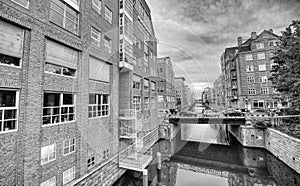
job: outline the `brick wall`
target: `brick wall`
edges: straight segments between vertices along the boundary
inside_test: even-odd
[[[300,173],[300,147],[299,149],[300,140],[293,137],[287,135],[274,129],[267,129],[266,132],[266,149],[271,152],[274,156],[278,158],[293,169],[299,173]]]

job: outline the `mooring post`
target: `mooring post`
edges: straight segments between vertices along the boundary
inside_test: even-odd
[[[161,153],[159,152],[157,152],[157,176],[158,174],[157,178],[158,184],[159,186],[161,182],[161,172],[162,164]]]
[[[148,186],[148,171],[149,170],[145,169],[143,171],[143,186]]]

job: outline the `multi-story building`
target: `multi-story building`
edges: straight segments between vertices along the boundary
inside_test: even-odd
[[[152,158],[148,151],[158,136],[157,131],[158,123],[157,114],[158,116],[157,97],[156,73],[157,55],[157,43],[151,19],[151,12],[145,0],[120,0],[119,3],[120,10],[119,14],[120,26],[120,42],[119,46],[120,62],[120,73],[119,77],[120,81],[119,91],[120,127],[120,148],[128,148],[121,155],[120,161],[120,166],[126,168],[136,170],[143,170],[151,160]],[[136,154],[141,154],[141,156],[135,156],[134,160],[130,158]],[[139,164],[139,162],[147,162],[143,164]]]
[[[118,132],[119,94],[119,61],[118,57],[119,29],[118,1],[106,0],[93,0],[89,1],[77,0],[57,0],[41,1],[19,0],[0,0],[0,127],[0,185],[59,185],[72,184],[89,185],[96,181],[100,185],[109,185],[125,171],[119,168],[117,160],[119,140]]]
[[[203,92],[202,94],[202,98],[203,102],[204,103],[208,106],[212,106],[213,104],[213,99],[214,101],[213,96],[214,98],[213,91],[214,91],[213,88],[209,87],[206,87]]]
[[[243,41],[242,37],[238,37],[238,43],[236,47],[226,48],[225,51],[222,63],[225,66],[222,70],[225,77],[226,106],[252,109],[259,108],[267,109],[265,108],[275,108],[279,106],[279,103],[277,99],[278,93],[274,91],[272,84],[269,80],[273,64],[271,57],[273,56],[273,52],[279,41],[278,36],[274,34],[272,30],[265,30],[258,35],[254,32],[251,33],[251,37],[244,42]]]
[[[225,80],[223,74],[222,74],[215,80],[214,85],[214,89],[213,87],[214,93],[214,107],[218,109],[224,109],[225,107],[225,89],[224,91],[225,85]]]
[[[187,105],[186,95],[186,91],[185,78],[183,77],[175,77],[175,87],[176,91],[175,89],[176,95],[176,107],[179,108],[183,107]]]
[[[175,83],[175,79],[173,65],[170,57],[165,57],[163,58],[159,58],[157,61],[157,68],[158,96],[158,103],[159,109],[175,109],[176,107]]]
[[[193,104],[194,100],[194,96],[192,90],[191,92],[191,88],[187,85],[186,86],[186,95],[187,105],[189,105]]]

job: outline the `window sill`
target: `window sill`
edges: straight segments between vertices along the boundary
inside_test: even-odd
[[[2,66],[10,67],[18,69],[22,69],[22,67],[21,66],[9,65],[1,63],[0,64]]]
[[[45,71],[46,74],[52,75],[56,76],[69,78],[76,79],[77,77],[76,76],[72,77],[74,76],[68,76],[55,73],[53,73]]]
[[[71,121],[63,122],[52,124],[42,124],[42,127],[45,128],[59,125],[66,124],[74,123],[77,121],[75,120]]]
[[[95,119],[97,119],[109,117],[111,116],[109,115],[105,116],[100,116],[87,118],[90,120]]]
[[[65,154],[63,154],[63,156],[67,156],[72,154],[76,152],[77,151],[75,151]]]
[[[52,160],[47,162],[41,163],[42,166],[47,164],[56,160],[56,158]]]
[[[0,135],[5,134],[16,132],[19,130],[17,129],[13,129],[15,130],[2,131],[1,130]]]

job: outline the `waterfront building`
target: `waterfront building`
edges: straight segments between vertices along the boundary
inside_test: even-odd
[[[158,58],[157,63],[157,70],[158,100],[158,105],[159,109],[175,109],[176,107],[176,102],[175,83],[175,79],[173,66],[172,61],[170,57],[165,57],[163,58]]]
[[[253,31],[250,38],[243,42],[242,37],[238,37],[238,41],[237,46],[234,47],[226,48],[221,61],[223,67],[222,72],[225,78],[225,83],[226,103],[227,107],[255,109],[259,108],[264,109],[268,109],[280,107],[280,104],[278,100],[278,93],[273,89],[272,83],[269,79],[273,64],[271,58],[276,47],[279,41],[279,37],[274,34],[272,30],[265,30],[258,35]]]
[[[186,95],[186,91],[185,78],[183,77],[175,77],[175,86],[176,92],[175,90],[176,94],[176,107],[179,108],[183,107],[187,105]]]
[[[153,25],[151,19],[151,11],[145,0],[120,0],[119,7],[120,7],[119,16],[120,23],[119,52],[120,61],[119,65],[120,69],[119,80],[119,108],[120,112],[119,116],[120,130],[120,149],[121,153],[119,158],[120,167],[135,170],[142,171],[152,159],[151,152],[151,146],[155,143],[158,138],[158,121],[157,86],[156,80],[157,58],[157,40],[155,36]]]
[[[214,107],[218,109],[222,109],[225,108],[225,93],[224,86],[225,88],[224,77],[222,73],[215,81],[213,86],[214,94],[213,99],[214,99],[213,101]]]
[[[124,171],[118,167],[117,157],[119,142],[118,125],[119,69],[118,46],[119,40],[119,9],[118,1],[102,0],[81,1],[77,0],[58,0],[40,1],[18,0],[0,0],[0,127],[0,154],[1,158],[0,175],[0,185],[57,185],[89,183],[96,177],[101,185],[113,183]]]

